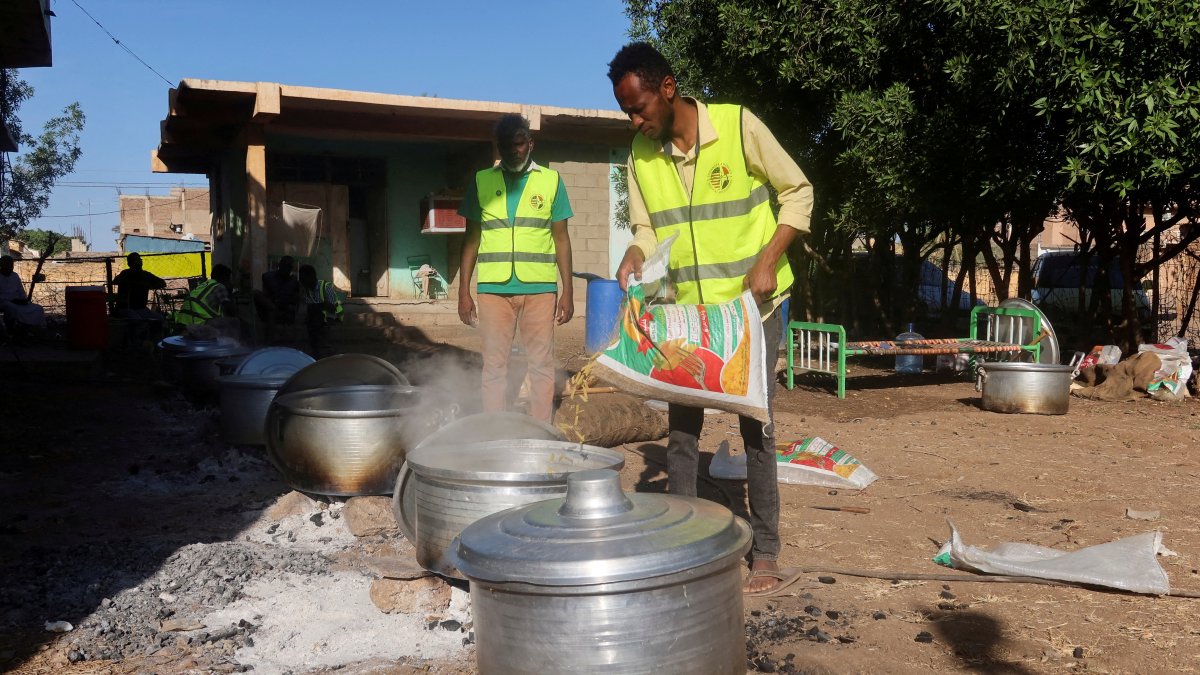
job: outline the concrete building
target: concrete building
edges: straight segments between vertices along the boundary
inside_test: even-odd
[[[212,218],[210,204],[210,191],[206,188],[171,188],[169,195],[119,195],[120,220],[117,227],[119,248],[123,253],[126,249],[123,242],[128,235],[159,238],[197,240],[211,244]]]
[[[155,172],[206,174],[211,194],[213,259],[231,265],[244,287],[256,286],[271,263],[285,253],[311,263],[340,289],[371,304],[406,303],[418,297],[412,270],[427,261],[449,282],[451,299],[463,281],[457,273],[463,226],[454,213],[465,189],[473,189],[473,173],[494,163],[493,124],[504,113],[522,113],[530,120],[536,139],[535,161],[561,172],[575,213],[569,224],[576,271],[612,276],[629,235],[612,227],[610,214],[614,200],[610,177],[614,163],[622,163],[633,132],[620,112],[335,90],[277,84],[186,79],[170,92],[168,114],[161,124],[161,142],[151,157]],[[577,281],[576,300],[582,306],[586,292]]]

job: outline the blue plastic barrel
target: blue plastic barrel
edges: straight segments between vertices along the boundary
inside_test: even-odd
[[[621,303],[624,296],[616,280],[602,279],[593,279],[588,282],[585,330],[585,348],[589,355],[601,351],[610,345],[615,336],[615,329],[617,325]]]

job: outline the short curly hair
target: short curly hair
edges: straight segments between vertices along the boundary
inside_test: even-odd
[[[502,143],[514,139],[523,134],[527,135],[531,135],[531,130],[530,123],[523,115],[517,114],[505,114],[499,118],[495,126],[495,132],[496,140]]]
[[[608,76],[614,88],[629,74],[637,75],[644,89],[656,89],[667,76],[675,77],[671,66],[663,55],[651,45],[645,42],[633,42],[620,49],[609,64]]]

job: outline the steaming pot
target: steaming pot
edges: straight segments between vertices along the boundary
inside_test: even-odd
[[[514,507],[563,496],[566,492],[568,477],[576,472],[603,468],[619,470],[625,464],[622,453],[604,448],[557,440],[520,439],[446,445],[425,443],[408,453],[406,466],[397,482],[392,507],[402,530],[416,548],[416,560],[426,569],[448,576],[463,578],[450,561],[448,555],[451,543],[466,527],[485,516]]]
[[[751,544],[750,527],[721,505],[695,498],[622,492],[617,472],[609,470],[575,472],[568,480],[566,496],[487,516],[468,527],[452,546],[451,561],[469,579],[479,672],[486,674],[549,672],[596,673],[745,673],[746,657],[740,560]]]
[[[337,496],[380,495],[391,493],[407,450],[457,414],[457,408],[425,390],[409,386],[359,385],[344,387],[314,389],[278,395],[270,405],[265,429],[268,456],[287,484],[300,491]]]

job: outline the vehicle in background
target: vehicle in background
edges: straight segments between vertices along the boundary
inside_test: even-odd
[[[970,294],[965,290],[955,293],[953,278],[947,278],[937,264],[926,260],[921,263],[918,273],[915,297],[917,303],[915,320],[938,320],[947,309],[956,309],[966,316],[973,307],[987,305],[984,301],[978,299],[972,304]],[[854,252],[850,260],[850,268],[853,274],[857,276],[865,273],[868,263],[867,254],[863,252]],[[895,264],[894,275],[895,283],[893,292],[897,300],[904,295],[903,271],[900,266],[904,262],[897,257]]]
[[[1047,251],[1040,254],[1033,266],[1032,272],[1034,284],[1032,302],[1047,313],[1063,315],[1072,314],[1079,312],[1081,286],[1083,294],[1083,306],[1086,311],[1092,301],[1092,293],[1099,271],[1099,262],[1095,254],[1084,257],[1074,251]],[[1108,269],[1108,279],[1113,313],[1120,315],[1125,284],[1118,259],[1112,259]],[[1151,308],[1145,291],[1139,282],[1134,289],[1134,303],[1139,318],[1144,321],[1149,319]]]
[[[965,313],[970,311],[973,307],[987,304],[978,298],[972,303],[970,294],[964,290],[955,294],[954,280],[945,276],[940,268],[935,264],[926,260],[921,265],[918,282],[918,297],[920,309],[925,316],[937,319],[946,309],[957,309]]]

